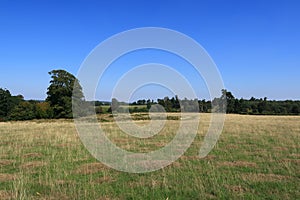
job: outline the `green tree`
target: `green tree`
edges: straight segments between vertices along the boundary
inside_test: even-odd
[[[13,106],[11,101],[12,97],[10,92],[11,91],[0,88],[0,121],[8,116],[8,114],[12,108],[12,106]]]
[[[9,119],[12,120],[28,120],[35,119],[36,117],[35,111],[36,108],[34,103],[32,102],[26,101],[22,101],[16,106],[15,106],[9,114]]]
[[[79,83],[75,76],[64,70],[53,70],[48,74],[52,76],[51,77],[50,85],[48,88],[46,101],[49,102],[50,105],[53,110],[53,114],[55,118],[72,118],[72,97],[79,102],[83,101],[84,97],[82,92],[82,88]]]
[[[235,107],[239,106],[238,105],[238,101],[235,105],[235,98],[232,93],[226,90],[227,89],[222,89],[222,99],[226,99],[227,107],[227,113],[234,113],[235,109]]]
[[[147,109],[148,111],[151,107],[151,103],[152,104],[150,99],[148,99],[147,102]]]
[[[172,110],[172,103],[169,98],[170,97],[164,97],[164,107],[167,112],[171,112]]]
[[[36,118],[39,119],[52,118],[53,116],[53,112],[50,106],[49,102],[39,102],[35,104],[36,108]]]

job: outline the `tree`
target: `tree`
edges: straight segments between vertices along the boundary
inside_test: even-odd
[[[222,99],[226,99],[227,107],[227,113],[234,113],[235,109],[235,106],[239,106],[237,105],[238,103],[235,105],[235,98],[232,93],[226,90],[227,89],[222,89]]]
[[[167,112],[171,112],[172,110],[172,103],[169,98],[170,97],[164,97],[164,101],[163,99],[164,103],[164,107]]]
[[[39,119],[52,118],[53,116],[53,112],[50,106],[49,102],[39,102],[35,104],[36,108],[36,118]]]
[[[264,99],[260,99],[259,103],[258,104],[258,112],[261,114],[266,114],[267,106],[267,97],[264,97]]]
[[[79,101],[84,101],[84,96],[82,92],[82,88],[79,83],[75,76],[64,70],[53,70],[48,74],[52,76],[51,77],[50,85],[48,88],[46,101],[49,102],[49,103],[53,110],[53,114],[55,118],[72,118],[72,95],[74,100],[75,99]]]
[[[112,100],[110,108],[109,107],[108,112],[116,112],[120,105],[117,99],[116,98],[112,98]]]
[[[8,114],[12,108],[11,97],[12,99],[11,93],[7,90],[0,88],[0,118],[6,118]]]
[[[150,99],[148,99],[147,102],[147,109],[148,111],[151,107],[151,103],[152,104]]]
[[[34,103],[32,102],[26,101],[22,101],[16,106],[15,106],[9,114],[9,119],[12,120],[28,120],[35,119],[36,117],[36,113],[35,115],[36,108]]]

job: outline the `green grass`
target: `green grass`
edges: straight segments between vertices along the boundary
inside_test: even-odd
[[[10,122],[0,123],[0,199],[299,199],[300,175],[299,169],[300,165],[300,117],[286,116],[263,116],[227,115],[224,129],[216,146],[205,159],[197,158],[198,151],[209,124],[209,114],[202,114],[198,134],[194,142],[185,154],[171,165],[155,172],[140,174],[134,174],[122,172],[111,169],[100,163],[88,153],[79,139],[72,120],[41,120],[22,122]],[[120,147],[135,152],[147,152],[162,147],[172,139],[180,121],[173,112],[161,133],[149,139],[137,139],[124,134],[111,119],[111,115],[101,116],[109,121],[101,124],[104,129],[108,132],[107,136]],[[137,124],[148,124],[147,117],[140,113],[136,118],[146,117],[138,121]]]
[[[146,108],[147,108],[147,105],[122,105],[118,106],[125,109],[126,108],[127,108],[131,110],[135,108],[139,109]],[[107,113],[110,107],[110,105],[103,105],[101,106],[103,113]]]

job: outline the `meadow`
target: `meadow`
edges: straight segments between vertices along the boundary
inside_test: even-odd
[[[210,114],[201,114],[201,119],[197,136],[187,152],[172,164],[158,171],[146,173],[136,174],[117,171],[102,164],[92,157],[81,142],[79,138],[72,120],[37,120],[0,123],[0,199],[120,199],[243,199],[300,199],[300,116],[262,116],[240,115],[227,115],[223,131],[215,147],[206,158],[201,159],[197,156],[201,143],[209,125]],[[147,139],[135,139],[122,133],[109,114],[99,116],[99,120],[113,142],[124,149],[139,152],[148,152],[162,147],[172,139],[180,121],[176,114],[170,114],[163,130],[153,138]],[[148,123],[148,116],[140,113],[133,116],[137,124],[143,124]]]

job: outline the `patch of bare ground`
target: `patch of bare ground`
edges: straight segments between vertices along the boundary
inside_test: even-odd
[[[74,171],[75,174],[86,174],[84,175],[96,173],[100,171],[102,171],[107,169],[109,168],[105,166],[105,165],[101,163],[96,162],[94,163],[90,163],[84,164],[79,167],[75,170]]]
[[[256,174],[252,173],[247,173],[249,174],[242,174],[242,179],[245,181],[262,182],[273,182],[287,180],[291,178],[290,176],[279,175],[275,174],[264,174],[260,173]]]
[[[253,162],[243,161],[227,161],[223,162],[219,162],[218,165],[221,166],[237,167],[256,167],[257,165],[257,164]]]
[[[282,147],[278,146],[277,147],[273,147],[273,150],[282,151],[287,151],[290,149],[286,147]]]
[[[4,190],[0,190],[0,199],[2,200],[6,200],[13,199],[13,193],[9,191]]]
[[[207,155],[206,157],[202,158],[201,159],[198,155],[188,156],[183,155],[183,156],[180,157],[181,160],[205,160],[209,161],[214,160],[218,157],[214,155]]]
[[[161,142],[156,142],[154,145],[157,147],[161,147],[159,148],[166,146],[166,141],[165,143]]]
[[[18,176],[14,174],[10,174],[0,173],[0,182],[11,181],[15,180],[17,177]]]
[[[284,159],[281,161],[289,163],[295,163],[299,165],[300,165],[300,159]]]
[[[163,166],[166,166],[171,161],[167,160],[144,160],[140,161],[136,161],[135,164],[138,166],[143,168],[144,169],[151,169],[149,170],[153,169],[160,168]]]
[[[195,160],[199,159],[199,156],[188,156],[184,155],[179,158],[182,160]]]
[[[4,160],[0,160],[0,166],[6,166],[16,162],[15,160],[3,159]]]
[[[89,157],[81,157],[74,159],[73,162],[77,162],[86,161],[91,158]]]
[[[31,161],[33,162],[28,162],[21,165],[20,168],[25,169],[30,169],[38,167],[42,167],[46,165],[47,165],[47,163],[42,161]]]
[[[38,158],[42,157],[42,154],[40,153],[26,153],[28,154],[24,154],[23,157],[24,158]]]
[[[202,158],[201,159],[206,160],[210,160],[208,161],[213,160],[214,160],[218,157],[214,155],[207,155],[206,157]],[[197,156],[199,158],[200,160],[199,156]]]
[[[296,149],[300,149],[300,145],[289,145],[289,148]]]
[[[243,154],[248,155],[263,155],[267,154],[268,151],[266,149],[262,149],[256,148],[258,149],[245,150],[243,153]]]
[[[225,185],[226,188],[232,192],[242,194],[240,193],[244,193],[248,191],[248,189],[244,187],[243,187],[240,185]]]
[[[175,161],[170,164],[171,165],[166,166],[166,168],[177,168],[182,167],[182,164],[180,163],[181,162]]]
[[[176,161],[169,165],[169,166],[173,167],[177,167],[181,166],[181,163]]]

